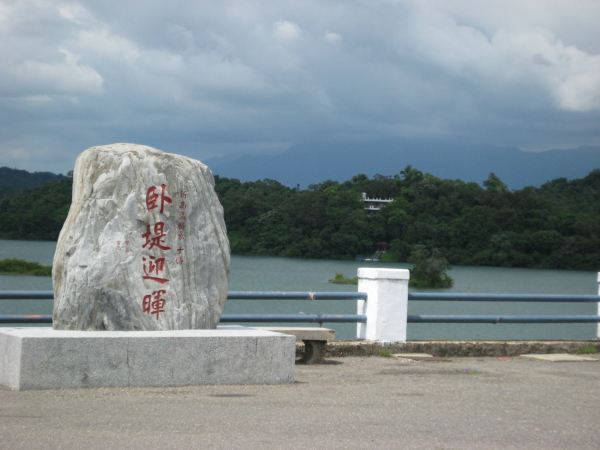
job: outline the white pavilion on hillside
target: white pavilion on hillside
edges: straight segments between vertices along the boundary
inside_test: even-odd
[[[378,211],[394,201],[394,198],[369,198],[364,191],[362,194],[362,200],[364,204],[364,209],[370,211]]]

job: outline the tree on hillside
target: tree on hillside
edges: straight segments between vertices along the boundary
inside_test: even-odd
[[[429,251],[424,245],[416,245],[409,257],[408,261],[413,264],[413,268],[411,269],[410,286],[418,288],[447,288],[453,286],[453,279],[446,273],[448,269],[448,261],[436,247]]]
[[[72,180],[50,182],[34,189],[17,194],[0,200],[0,238],[10,239],[56,240],[68,213],[71,201]]]
[[[487,191],[492,192],[508,192],[508,188],[506,185],[495,173],[491,172],[488,177],[483,183],[484,188],[485,187]]]
[[[558,179],[540,186],[511,191],[493,172],[482,184],[441,179],[409,167],[394,177],[358,175],[342,183],[328,180],[305,189],[293,189],[271,179],[248,182],[215,176],[215,189],[223,206],[231,250],[235,254],[347,259],[373,254],[379,247],[388,249],[382,260],[404,262],[413,254],[413,260],[420,255],[419,247],[443,249],[444,257],[453,264],[493,266],[600,270],[600,170],[595,170],[583,178],[574,180]],[[66,216],[71,200],[71,178],[0,198],[0,239],[56,239]],[[361,191],[373,196],[393,197],[394,201],[378,212],[366,211],[361,200]]]

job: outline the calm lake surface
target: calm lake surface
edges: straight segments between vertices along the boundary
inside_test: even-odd
[[[352,278],[359,267],[377,267],[406,268],[403,264],[324,260],[307,260],[273,257],[256,257],[232,256],[229,290],[267,291],[276,290],[325,291],[355,291],[357,286],[329,284],[327,280],[339,272]],[[597,272],[471,267],[456,266],[449,271],[455,282],[454,287],[442,291],[451,292],[582,294],[598,294]],[[408,324],[408,340],[435,339],[594,339],[596,334],[596,324],[498,324]],[[410,314],[597,314],[596,304],[464,302],[412,302],[408,303]],[[228,301],[224,313],[311,313],[356,314],[356,302],[326,301],[317,302],[287,301]],[[0,240],[0,259],[15,257],[51,265],[56,242]],[[14,276],[0,276],[0,290],[52,290],[52,282],[50,277]],[[53,303],[49,300],[34,301],[0,301],[0,314],[51,314]],[[339,339],[355,338],[355,324],[324,324],[336,330]]]

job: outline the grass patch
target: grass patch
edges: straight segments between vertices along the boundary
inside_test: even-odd
[[[378,356],[386,358],[390,358],[392,355],[392,351],[389,349],[380,349],[378,353]]]
[[[598,353],[598,350],[596,346],[592,344],[587,344],[577,348],[576,353],[579,354],[593,354]]]
[[[42,276],[51,276],[52,272],[52,266],[45,266],[38,263],[15,258],[11,258],[0,260],[0,274],[12,274]]]
[[[358,284],[358,277],[349,278],[340,273],[336,273],[334,277],[335,278],[329,279],[329,283],[337,284],[356,285]]]

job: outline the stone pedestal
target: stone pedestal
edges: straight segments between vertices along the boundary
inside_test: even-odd
[[[129,331],[86,331],[54,330],[50,328],[8,328],[0,330],[0,385],[14,390],[109,387],[158,387],[212,384],[285,384],[294,382],[295,337],[278,333],[232,326],[209,330]]]

